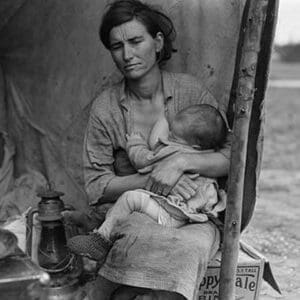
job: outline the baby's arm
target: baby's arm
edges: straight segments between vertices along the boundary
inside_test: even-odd
[[[158,120],[154,125],[151,131],[148,142],[149,142],[150,149],[154,149],[160,138],[161,139],[167,140],[169,135],[169,125],[167,120],[166,119],[164,115],[163,117]]]
[[[146,141],[140,133],[133,133],[129,135],[126,135],[127,141],[126,146],[126,150],[129,158],[131,162],[136,169],[137,170],[141,169],[150,165],[153,163],[154,156],[154,152],[150,150],[148,145]]]

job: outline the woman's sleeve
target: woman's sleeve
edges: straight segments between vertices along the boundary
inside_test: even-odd
[[[111,139],[105,126],[99,117],[92,110],[87,127],[84,140],[83,161],[85,188],[88,195],[90,205],[98,203],[101,199],[109,182],[116,176],[114,171],[113,164],[114,160],[113,155],[113,147]]]

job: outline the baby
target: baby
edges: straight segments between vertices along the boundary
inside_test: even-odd
[[[139,212],[147,215],[160,225],[177,228],[191,222],[206,222],[210,216],[216,218],[219,212],[225,209],[225,191],[219,191],[216,179],[202,177],[196,174],[189,174],[190,178],[196,183],[197,189],[193,197],[185,200],[181,195],[172,193],[166,197],[141,189],[124,192],[109,211],[103,224],[90,235],[73,237],[68,242],[68,247],[77,254],[85,256],[103,263],[113,243],[114,238],[111,233],[116,223],[126,219],[132,212]],[[148,143],[138,132],[127,136],[126,151],[133,166],[141,173],[151,172],[151,166],[155,163],[176,153],[194,153],[215,151],[223,144],[226,134],[226,126],[220,113],[212,106],[205,104],[200,104],[187,107],[176,114],[175,118],[170,123],[170,127],[165,119],[159,120],[152,129]]]

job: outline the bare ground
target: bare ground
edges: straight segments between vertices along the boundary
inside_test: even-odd
[[[241,237],[266,256],[270,262],[275,277],[282,291],[281,295],[276,292],[264,282],[262,286],[260,300],[277,299],[300,300],[300,191],[300,89],[275,88],[269,87],[266,97],[266,115],[265,138],[263,161],[263,166],[259,184],[259,195],[254,216],[250,224]],[[300,65],[286,65],[275,63],[271,69],[271,78],[287,78],[300,79]]]
[[[300,300],[300,275],[299,271],[300,265],[300,226],[299,222],[300,216],[300,190],[299,186],[300,178],[300,171],[293,171],[267,170],[262,172],[260,194],[253,219],[250,225],[243,234],[243,238],[267,257],[270,262],[275,276],[282,291],[282,295],[275,292],[265,283],[262,286],[261,295],[260,299],[277,299]]]

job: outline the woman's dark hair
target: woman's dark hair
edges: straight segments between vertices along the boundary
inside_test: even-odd
[[[110,4],[107,11],[103,16],[99,31],[100,38],[104,46],[108,49],[110,49],[110,32],[112,28],[135,19],[142,23],[146,28],[150,35],[155,38],[157,33],[160,32],[164,35],[164,46],[157,58],[159,63],[167,60],[171,58],[172,54],[175,50],[172,45],[176,37],[176,33],[172,22],[169,17],[152,6],[143,3],[138,0],[117,0]]]

